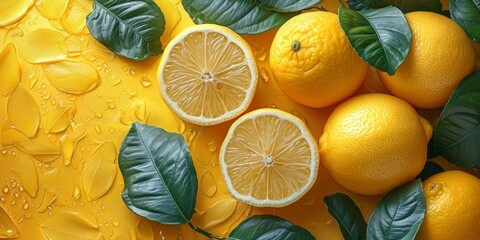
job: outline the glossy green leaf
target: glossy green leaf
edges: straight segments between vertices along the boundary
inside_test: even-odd
[[[443,172],[444,170],[441,166],[434,162],[428,161],[425,165],[423,169],[419,175],[415,178],[420,178],[422,182],[423,181],[436,174]]]
[[[165,20],[163,14],[160,9],[153,0],[95,0],[92,13],[87,16],[87,25],[92,35],[101,43],[107,47],[113,52],[122,56],[136,60],[142,60],[151,56],[161,54],[162,48],[160,38],[165,29]]]
[[[183,224],[189,222],[193,214],[196,201],[196,195],[198,187],[197,176],[187,144],[181,135],[167,132],[162,129],[138,123],[134,123],[123,142],[119,156],[119,163],[125,185],[122,196],[128,208],[140,216],[165,224]]]
[[[248,218],[243,221],[233,230],[229,236],[229,238],[245,240],[311,240],[315,240],[314,236],[309,232],[303,228],[299,226],[293,224],[286,220],[276,216],[270,215],[256,215]]]
[[[409,183],[388,193],[380,202],[375,209],[368,223],[367,230],[367,239],[372,240],[413,240],[415,237],[423,221],[425,215],[426,205],[422,187],[422,182],[418,179],[417,179]]]
[[[449,3],[451,18],[461,26],[465,31],[470,38],[477,43],[480,44],[480,0],[450,0]]]
[[[348,0],[349,6],[351,9],[358,10],[362,10],[370,8],[379,8],[389,6],[393,6],[398,8],[405,13],[416,11],[428,11],[433,12],[442,13],[442,5],[440,0],[407,0],[409,1],[401,0]]]
[[[288,20],[293,14],[280,13],[263,8],[256,4],[255,0],[214,0],[210,1],[198,0],[183,0],[182,3],[185,9],[192,18],[194,22],[198,24],[207,23],[211,23],[225,26],[240,34],[257,34],[279,26]]]
[[[470,168],[480,168],[480,153],[479,149],[480,143],[480,71],[477,71],[463,80],[454,91],[439,117],[434,127],[433,134],[428,146],[429,158],[440,155],[452,163],[461,167]]]
[[[341,26],[347,37],[350,43],[361,58],[367,62],[372,66],[391,75],[393,75],[399,66],[405,59],[409,52],[411,44],[412,36],[407,20],[401,11],[394,7],[387,7],[380,9],[372,9],[356,11],[342,6],[339,10],[339,17]]]
[[[344,194],[340,193],[336,193],[336,194],[325,196],[323,200],[325,204],[330,215],[335,219],[338,224],[343,236],[344,240],[364,240],[366,236],[366,231],[367,225],[364,219],[360,210],[352,199],[348,196]]]
[[[293,12],[300,11],[313,6],[314,5],[320,2],[322,0],[255,0],[256,3],[260,6],[266,9],[275,11],[280,12]]]

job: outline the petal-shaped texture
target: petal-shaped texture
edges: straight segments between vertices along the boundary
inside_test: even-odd
[[[80,239],[87,240],[95,240],[104,239],[99,231],[98,227],[98,223],[94,215],[89,214],[85,214],[74,212],[60,212],[51,217],[42,227],[43,232],[46,238],[50,240],[76,240]]]
[[[3,0],[1,1],[0,2],[0,27],[3,26],[13,23],[22,18],[26,13],[28,9],[32,6],[34,1],[32,0]]]
[[[15,43],[19,51],[19,54],[27,61],[31,63],[38,63],[53,62],[65,59],[67,57],[60,47],[60,43],[64,42],[65,36],[58,31],[50,29],[43,28],[31,32],[26,34],[21,38],[18,39]]]
[[[227,198],[228,199],[223,199],[212,204],[208,210],[201,216],[200,221],[200,227],[207,229],[214,227],[228,219],[234,212],[236,208],[238,202],[236,200]]]
[[[83,170],[82,179],[83,188],[86,195],[87,200],[92,201],[97,199],[104,195],[111,187],[115,178],[117,171],[117,166],[115,163],[117,153],[115,145],[110,141],[108,141],[103,143],[94,151],[93,155],[89,161],[88,161]]]
[[[0,54],[0,67],[1,71],[0,76],[0,94],[6,96],[10,94],[16,87],[19,83],[21,79],[20,65],[17,57],[16,50],[14,45],[10,43],[3,50]]]
[[[11,94],[8,100],[7,105],[7,114],[10,121],[14,127],[23,133],[30,138],[34,138],[39,128],[40,122],[40,111],[38,106],[35,100],[31,94],[21,86],[18,86]]]
[[[13,222],[11,218],[0,205],[0,239],[6,239],[15,238],[19,236],[19,231],[18,229]]]
[[[47,64],[42,65],[47,78],[54,87],[61,91],[72,94],[83,94],[93,90],[100,84],[100,78],[97,71],[92,67],[86,63],[81,62],[61,61],[63,62],[58,62]]]

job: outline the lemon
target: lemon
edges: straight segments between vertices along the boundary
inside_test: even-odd
[[[417,235],[417,239],[422,240],[449,240],[454,239],[471,240],[478,239],[480,235],[480,229],[476,224],[480,216],[480,202],[477,200],[480,199],[480,180],[477,178],[463,171],[454,170],[440,173],[432,176],[423,182],[423,188],[427,208],[424,220]]]
[[[158,73],[162,97],[170,108],[183,120],[200,125],[212,125],[227,121],[241,114],[249,105],[254,95],[258,79],[257,67],[250,47],[240,36],[228,28],[212,24],[196,25],[185,29],[169,42],[166,47],[159,66]]]
[[[246,114],[235,121],[230,128],[221,147],[219,156],[221,169],[227,188],[234,198],[242,202],[257,206],[282,207],[296,201],[308,191],[315,181],[317,175],[318,161],[318,148],[314,138],[302,121],[294,115],[281,110],[266,108],[253,111]]]
[[[304,105],[317,108],[324,107],[337,103],[351,96],[362,84],[367,74],[368,66],[354,51],[341,28],[337,14],[320,11],[300,14],[287,21],[277,32],[271,46],[269,58],[270,66],[280,89],[290,98]]]
[[[396,73],[392,77],[383,72],[378,72],[380,78],[388,90],[395,95],[409,102],[415,107],[429,109],[437,108],[445,105],[452,92],[460,82],[474,70],[475,62],[475,52],[467,36],[461,27],[456,23],[450,19],[442,15],[429,12],[412,12],[405,15],[412,32],[412,43],[410,51],[406,59],[399,67]]]
[[[345,101],[336,107],[325,124],[324,132],[320,138],[320,157],[322,165],[327,169],[336,182],[347,189],[360,194],[369,195],[377,195],[385,193],[413,179],[420,173],[424,166],[427,158],[427,143],[431,134],[432,128],[428,121],[421,118],[410,104],[396,97],[385,94],[375,93],[355,96]]]

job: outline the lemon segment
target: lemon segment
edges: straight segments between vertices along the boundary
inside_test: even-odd
[[[316,180],[319,159],[317,145],[312,135],[302,121],[295,116],[278,109],[266,109],[260,109],[247,113],[232,124],[221,147],[219,160],[222,172],[227,188],[236,200],[257,206],[282,207],[294,202],[304,195]]]
[[[221,26],[210,24],[191,26],[181,32],[167,46],[162,57],[158,72],[162,97],[170,108],[181,118],[189,122],[201,125],[212,125],[227,121],[241,114],[249,105],[253,97],[258,78],[257,67],[249,45],[238,35],[229,29]]]

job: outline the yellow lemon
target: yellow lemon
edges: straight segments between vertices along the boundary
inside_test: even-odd
[[[253,97],[258,78],[257,67],[250,47],[240,36],[228,28],[211,24],[197,25],[187,28],[169,42],[166,47],[160,63],[158,73],[162,97],[170,108],[181,118],[192,123],[203,125],[212,125],[227,121],[241,114],[249,105]]]
[[[455,170],[440,173],[432,176],[423,182],[423,190],[425,195],[426,205],[427,208],[425,218],[417,235],[417,239],[424,240],[449,240],[453,239],[472,240],[479,239],[480,235],[480,228],[476,225],[480,218],[480,180],[477,178],[463,171]]]
[[[431,134],[432,128],[430,124],[419,116],[411,105],[404,101],[391,95],[374,93],[356,96],[349,99],[337,106],[325,124],[324,132],[320,139],[320,157],[322,165],[326,168],[337,183],[353,192],[368,195],[376,195],[385,193],[413,179],[420,173],[424,166],[427,158],[427,143]]]
[[[379,72],[379,76],[388,90],[395,95],[407,101],[416,107],[429,109],[441,107],[445,105],[452,92],[460,82],[473,71],[475,63],[475,52],[467,36],[461,27],[456,23],[450,19],[442,15],[429,12],[412,12],[405,15],[412,32],[412,43],[410,51],[406,59],[399,67],[396,73],[392,77],[383,72]]]
[[[315,181],[318,167],[318,148],[314,138],[302,121],[294,115],[280,110],[267,108],[255,110],[244,115],[232,124],[221,147],[219,159],[222,172],[227,188],[234,198],[240,201],[256,206],[282,207],[296,201],[308,191]]]
[[[299,103],[312,107],[324,107],[334,104],[351,96],[362,84],[368,70],[368,66],[356,53],[349,43],[341,28],[337,14],[321,11],[300,14],[286,22],[277,32],[271,46],[269,58],[271,68],[280,89],[288,96]]]

